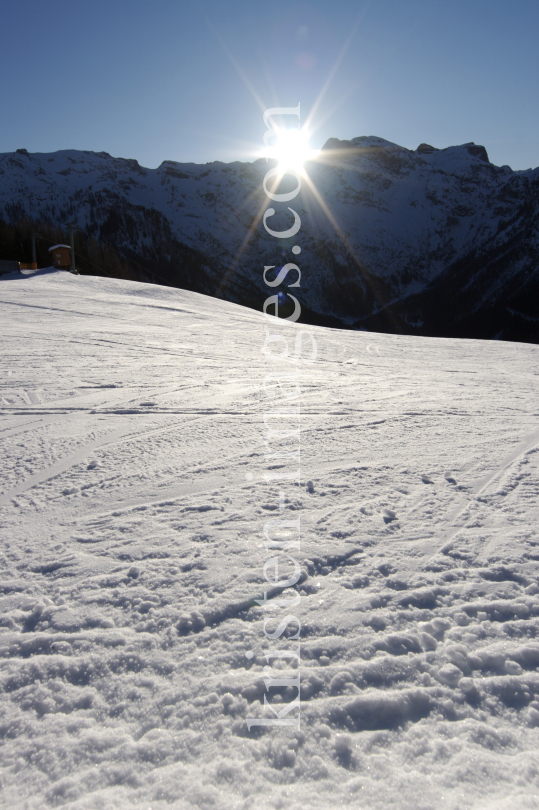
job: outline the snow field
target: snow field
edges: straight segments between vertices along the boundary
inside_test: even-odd
[[[388,808],[530,808],[538,806],[539,656],[537,346],[427,339],[315,329],[319,360],[302,368],[301,486],[265,484],[264,413],[279,403],[263,395],[262,380],[274,368],[261,351],[266,323],[258,313],[192,293],[119,281],[42,272],[27,278],[11,276],[0,279],[3,374],[0,393],[2,585],[0,621],[0,715],[3,802],[9,808],[284,808],[327,807]],[[264,611],[252,602],[263,590],[262,567],[270,555],[262,544],[262,525],[278,515],[280,489],[285,489],[284,516],[302,520],[300,603],[292,612],[301,619],[301,729],[247,730],[245,717],[264,716],[264,618],[274,628],[284,611]],[[282,690],[275,705],[295,697]]]

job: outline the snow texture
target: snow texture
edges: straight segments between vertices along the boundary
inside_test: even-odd
[[[317,362],[301,365],[301,485],[265,483],[264,415],[283,403],[279,388],[261,384],[277,365],[261,352],[267,322],[260,313],[190,292],[40,270],[28,277],[7,274],[0,281],[3,344],[0,400],[2,565],[0,631],[0,712],[3,807],[33,810],[61,807],[72,810],[240,808],[399,808],[403,810],[537,808],[539,787],[539,610],[537,504],[539,473],[537,406],[538,347],[525,344],[419,338],[312,328],[318,344]],[[264,650],[298,642],[265,639],[264,619],[272,630],[285,611],[256,606],[269,553],[262,545],[262,526],[281,514],[302,523],[298,617],[300,621],[301,728],[247,729],[246,717],[264,716]],[[285,689],[271,698],[276,707],[290,700]],[[292,372],[296,365],[282,360],[278,371]],[[304,327],[287,324],[291,337]]]

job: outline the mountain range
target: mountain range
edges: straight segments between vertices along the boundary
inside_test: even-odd
[[[272,161],[194,164],[165,161],[156,169],[142,168],[136,160],[111,157],[108,153],[70,150],[30,154],[24,149],[0,155],[0,220],[11,225],[28,221],[36,227],[78,225],[80,239],[113,247],[120,256],[145,269],[145,278],[201,292],[259,309],[268,295],[286,291],[294,272],[275,290],[265,286],[263,268],[271,265],[270,278],[286,263],[295,262],[301,269],[300,287],[292,291],[302,305],[301,321],[314,324],[407,334],[539,342],[539,168],[518,172],[491,164],[485,148],[473,143],[438,149],[423,143],[413,151],[372,135],[348,140],[329,139],[317,159],[306,164],[307,176],[295,201],[273,205],[264,194],[263,181]],[[260,216],[271,204],[278,210],[269,222],[273,230],[284,230],[292,225],[289,204],[301,217],[301,229],[293,238],[277,239],[265,232]],[[279,193],[292,191],[298,182],[289,174],[280,182]],[[302,247],[300,256],[291,252],[294,245]]]

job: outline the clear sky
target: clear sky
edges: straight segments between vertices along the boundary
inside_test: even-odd
[[[314,108],[312,146],[319,149],[330,136],[344,139],[373,134],[413,149],[422,141],[440,147],[473,141],[486,147],[492,162],[522,169],[539,166],[539,2],[535,0],[330,0],[298,3],[288,0],[86,0],[0,0],[0,153],[22,148],[43,152],[69,148],[105,151],[154,168],[166,159],[201,163],[217,160],[253,160],[263,141],[262,107],[301,104],[303,122]]]

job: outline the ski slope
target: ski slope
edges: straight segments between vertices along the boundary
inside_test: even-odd
[[[2,365],[0,400],[2,572],[0,626],[0,715],[3,806],[28,810],[141,808],[145,810],[353,808],[419,810],[539,808],[539,543],[537,501],[539,486],[538,347],[525,344],[420,338],[313,328],[319,353],[314,363],[273,362],[262,350],[267,323],[262,315],[233,304],[175,289],[41,270],[27,277],[11,275],[0,278]],[[247,728],[246,718],[275,716],[263,707],[265,651],[298,642],[268,640],[263,633],[292,611],[300,620],[301,727]],[[301,372],[301,482],[267,483],[268,465],[264,417],[271,409],[292,405],[263,380],[273,372]],[[299,604],[291,610],[261,608],[251,601],[264,591],[263,566],[272,554],[262,545],[264,524],[281,516],[301,521]],[[289,688],[272,692],[275,708],[294,697]],[[288,418],[283,417],[283,452],[290,446]],[[284,325],[293,339],[302,326]]]

